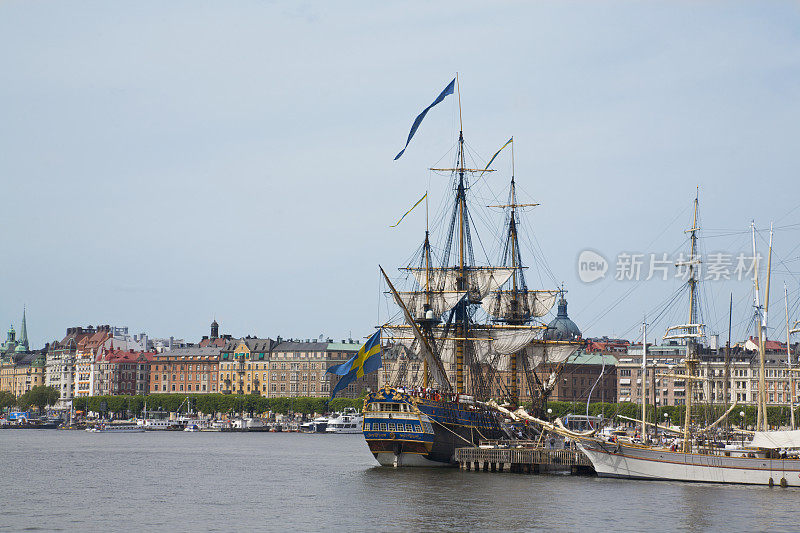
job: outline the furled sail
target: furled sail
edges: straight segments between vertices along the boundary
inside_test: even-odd
[[[526,318],[543,316],[548,313],[555,303],[558,294],[557,290],[529,290],[524,292],[504,291],[492,291],[482,302],[482,306],[487,313],[496,318],[509,318],[515,316],[520,316]]]
[[[399,292],[398,294],[409,311],[415,319],[425,319],[426,304],[430,302],[431,309],[437,318],[454,307],[465,295],[467,291],[452,291],[432,292],[428,293],[421,291],[416,291],[412,292]]]
[[[509,280],[515,269],[503,267],[465,267],[466,287],[472,302],[480,302],[491,292],[496,290]],[[456,291],[460,290],[458,281],[461,275],[461,270],[455,267],[427,269],[423,268],[409,268],[422,288],[428,286],[429,290],[442,291]],[[430,277],[430,285],[426,284]]]
[[[581,343],[563,343],[548,341],[534,342],[525,348],[525,353],[530,363],[532,369],[543,363],[561,363],[565,361],[572,355],[580,349]]]
[[[530,344],[540,339],[544,330],[540,327],[530,327],[510,329],[489,328],[484,329],[479,326],[469,332],[469,339],[465,341],[471,347],[476,361],[484,364],[500,362],[496,356],[504,356],[514,353],[520,353]],[[443,326],[437,326],[431,330],[440,359],[447,364],[455,363],[455,344],[454,337],[455,333],[451,330],[448,334]],[[415,353],[419,352],[411,327],[404,325],[397,326],[383,326],[383,339],[392,344],[402,344]]]
[[[510,330],[496,329],[488,330],[493,341],[491,349],[494,353],[505,355],[512,354],[517,352],[535,340],[541,337],[543,330],[536,328],[523,328]]]

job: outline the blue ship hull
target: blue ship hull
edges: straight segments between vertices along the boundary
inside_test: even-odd
[[[498,414],[471,402],[429,394],[409,394],[387,386],[371,393],[365,399],[363,432],[369,448],[380,464],[387,466],[455,466],[455,450],[461,447],[476,446],[480,440],[501,438],[504,434]]]

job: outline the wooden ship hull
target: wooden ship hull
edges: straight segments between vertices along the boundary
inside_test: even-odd
[[[479,440],[500,438],[505,435],[497,413],[465,398],[451,399],[421,394],[408,394],[395,388],[385,387],[368,395],[365,400],[363,432],[370,450],[378,462],[384,466],[456,466],[455,450],[461,447],[478,445]]]
[[[694,453],[622,443],[604,442],[598,439],[584,439],[578,441],[578,445],[591,462],[598,476],[635,479],[666,480],[693,482],[788,486],[795,487],[800,486],[800,459],[781,457],[776,453],[766,453],[762,451],[739,449],[726,451],[720,450],[720,454]]]

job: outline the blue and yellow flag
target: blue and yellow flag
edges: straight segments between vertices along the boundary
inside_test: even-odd
[[[397,227],[407,215],[417,207],[427,196],[427,192],[406,212],[405,212],[395,225],[391,225],[390,227]]]
[[[492,163],[502,150],[510,144],[513,143],[513,135],[492,157],[486,166],[481,175],[487,171]]]
[[[335,386],[331,394],[332,399],[338,392],[357,379],[362,377],[366,374],[376,371],[382,366],[381,349],[380,339],[381,331],[379,328],[374,335],[362,346],[358,353],[344,363],[330,367],[326,372],[342,376]]]

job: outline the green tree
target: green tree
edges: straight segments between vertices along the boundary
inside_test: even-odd
[[[17,403],[22,410],[27,410],[34,406],[41,411],[47,407],[55,404],[60,398],[60,391],[54,387],[41,385],[34,387],[19,398]]]
[[[16,404],[17,399],[11,392],[5,391],[0,391],[0,409],[4,409],[12,407]]]

